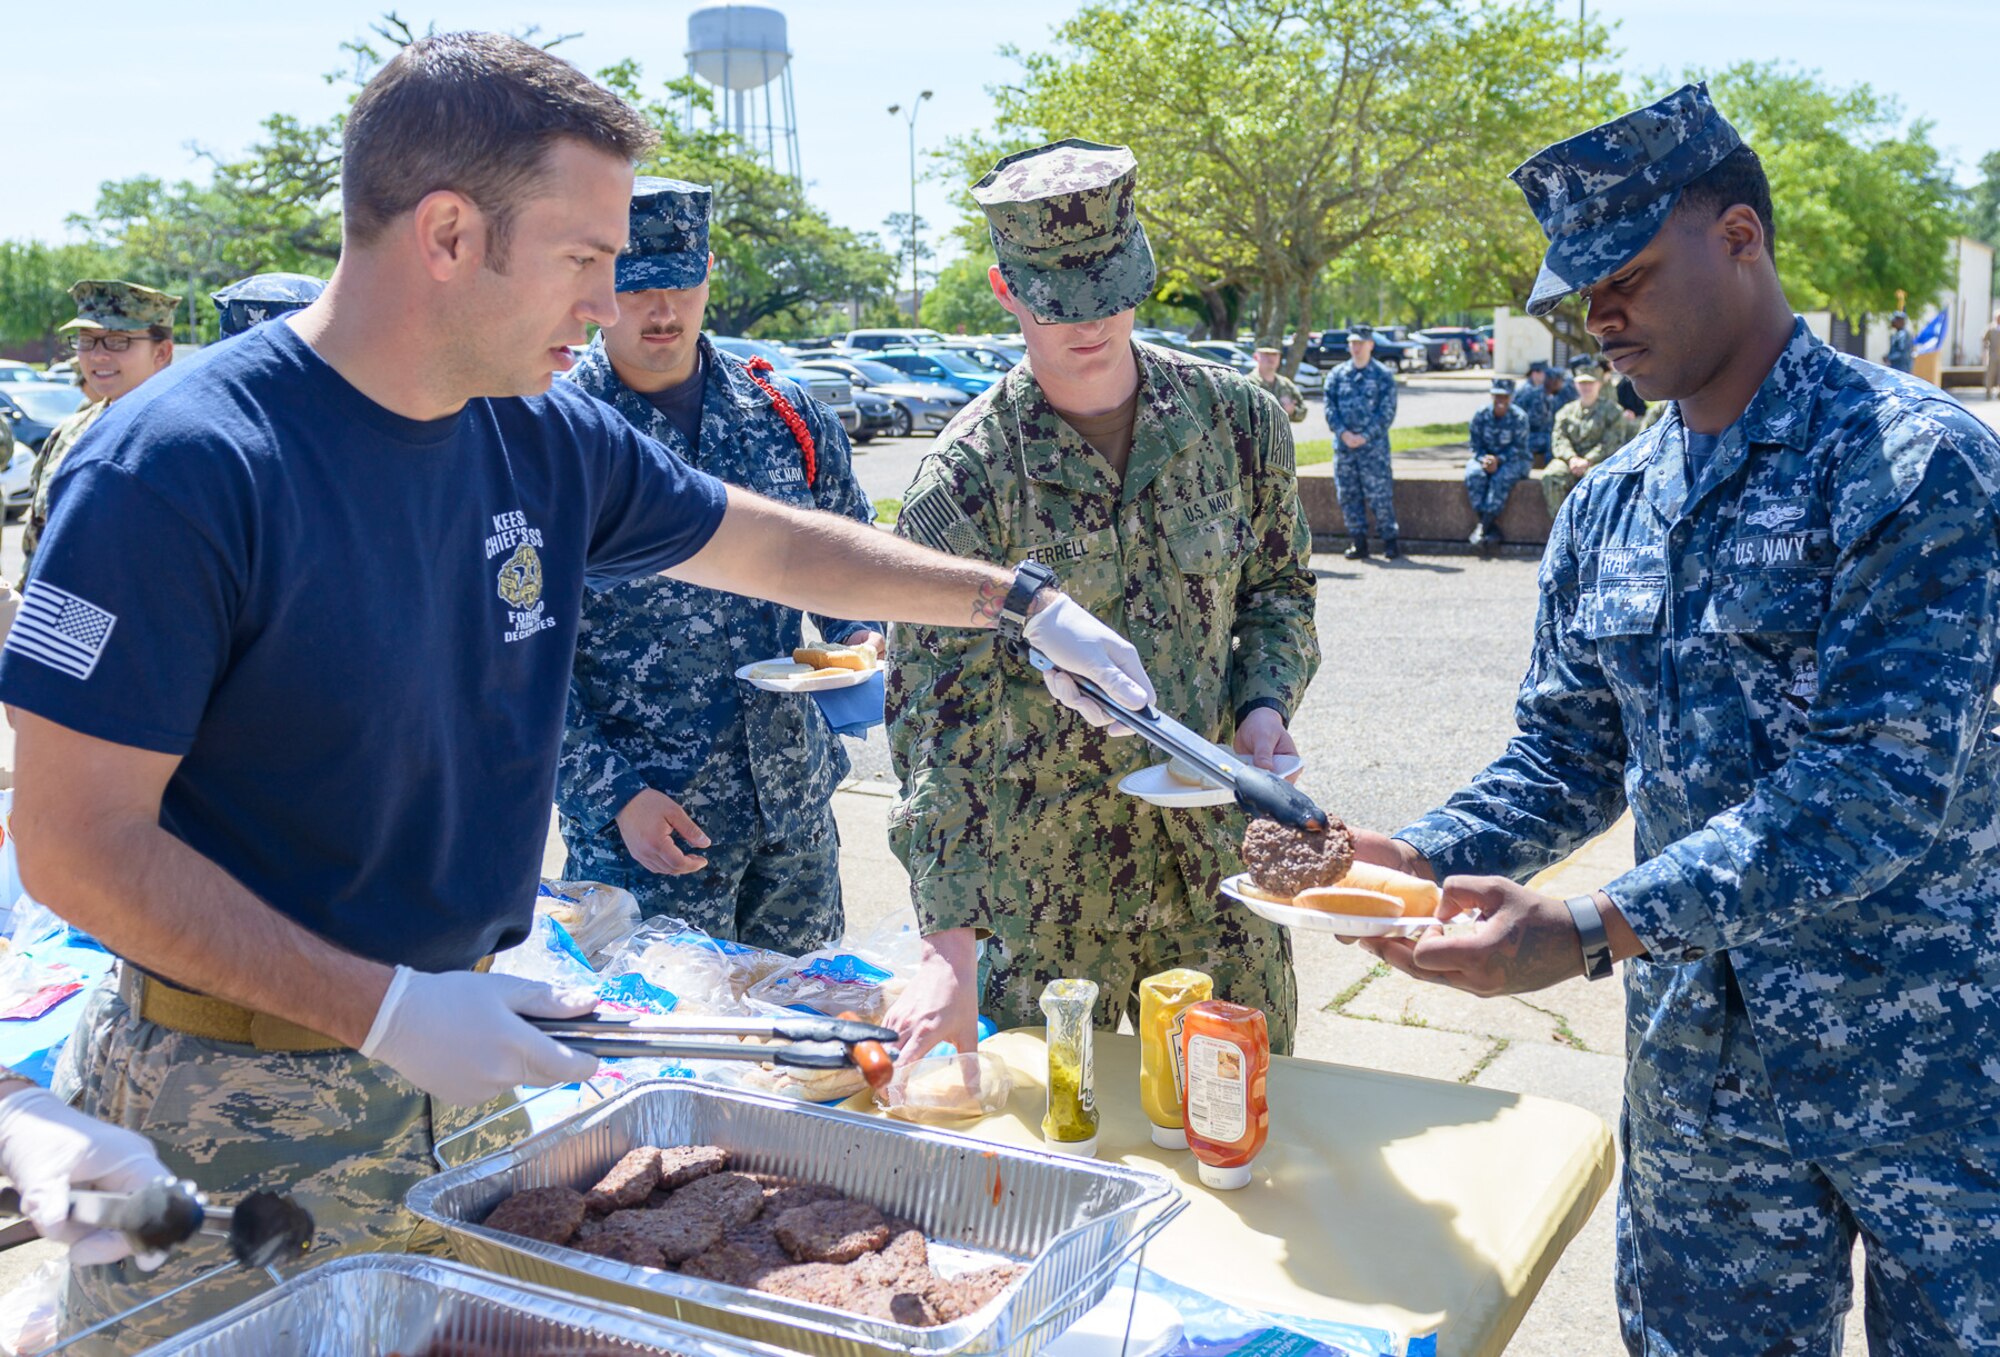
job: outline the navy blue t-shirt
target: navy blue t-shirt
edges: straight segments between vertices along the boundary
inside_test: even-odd
[[[0,653],[0,700],[94,737],[183,758],[164,795],[161,824],[289,918],[364,957],[430,969],[461,968],[526,936],[544,848],[583,590],[660,572],[700,551],[722,520],[726,490],[567,382],[535,398],[473,400],[455,416],[425,423],[402,418],[366,399],[281,321],[261,326],[159,377],[112,407],[63,464],[18,622]]]

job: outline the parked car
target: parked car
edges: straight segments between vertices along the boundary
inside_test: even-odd
[[[801,362],[805,369],[820,368],[846,376],[856,388],[891,399],[901,413],[897,426],[885,431],[888,436],[907,436],[912,433],[932,433],[943,428],[957,411],[971,400],[960,388],[915,378],[892,366],[872,359],[832,352],[808,353]]]
[[[14,521],[25,513],[31,501],[31,474],[35,453],[19,442],[14,445],[15,451],[4,468],[0,468],[0,504],[4,504],[4,515],[7,521]]]
[[[998,381],[1000,374],[988,370],[962,355],[940,348],[924,349],[888,349],[873,355],[876,360],[915,377],[952,386],[973,396],[982,393]]]
[[[42,373],[27,364],[12,360],[0,360],[0,383],[42,381]]]
[[[1428,340],[1434,339],[1457,343],[1463,355],[1463,361],[1447,361],[1446,367],[1491,366],[1490,345],[1471,327],[1443,326],[1432,326],[1419,333]]]
[[[1025,350],[1019,347],[1002,345],[984,341],[951,339],[942,347],[951,352],[961,354],[986,370],[1002,376],[1025,358]]]
[[[36,450],[56,425],[84,404],[83,392],[78,386],[42,381],[0,383],[0,416],[8,420],[16,442]]]
[[[948,341],[945,336],[933,329],[919,327],[903,329],[858,329],[847,332],[844,343],[848,349],[874,351],[941,345]]]
[[[889,398],[867,390],[855,389],[851,396],[861,416],[859,428],[851,434],[852,441],[858,444],[868,442],[879,434],[892,435],[907,418]]]
[[[1383,327],[1377,327],[1373,359],[1396,371],[1423,370],[1428,364],[1421,346],[1404,340]],[[1343,326],[1318,335],[1307,349],[1307,357],[1322,369],[1329,369],[1339,363],[1350,361],[1345,338],[1349,328]]]
[[[711,335],[711,342],[719,349],[741,358],[761,357],[772,363],[777,374],[791,378],[807,388],[814,399],[826,405],[833,411],[851,439],[858,433],[862,424],[861,412],[852,399],[851,385],[842,375],[829,373],[809,374],[798,367],[795,359],[785,354],[775,345],[747,338]]]
[[[1240,372],[1249,373],[1255,370],[1254,352],[1247,352],[1236,343],[1214,340],[1192,341],[1189,346],[1197,356],[1205,357],[1233,368]]]

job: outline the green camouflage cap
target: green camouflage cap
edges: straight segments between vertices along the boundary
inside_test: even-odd
[[[77,317],[59,327],[59,331],[98,329],[110,331],[140,331],[154,325],[171,325],[181,298],[138,284],[120,280],[80,280],[68,290],[78,309]]]
[[[1042,323],[1083,323],[1134,309],[1152,290],[1157,273],[1149,242],[1132,206],[1137,163],[1129,149],[1076,138],[1007,156],[973,186],[972,195],[987,216],[1000,270],[1010,290]]]

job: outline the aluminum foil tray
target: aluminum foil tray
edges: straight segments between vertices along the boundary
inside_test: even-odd
[[[557,1357],[635,1357],[640,1354],[674,1354],[678,1357],[783,1357],[759,1346],[692,1330],[670,1321],[496,1278],[451,1261],[414,1256],[359,1255],[316,1266],[256,1299],[149,1350],[146,1357],[415,1357]]]
[[[1176,1185],[1156,1173],[987,1142],[767,1095],[679,1079],[642,1083],[507,1150],[441,1173],[409,1193],[408,1208],[445,1230],[455,1255],[471,1265],[547,1287],[671,1316],[683,1322],[818,1357],[967,1354],[1029,1357],[1104,1296],[1118,1269],[1186,1205]],[[479,1221],[515,1191],[542,1186],[589,1187],[630,1149],[647,1145],[716,1144],[731,1150],[733,1167],[825,1184],[920,1226],[934,1243],[933,1262],[945,1274],[1003,1259],[1025,1264],[1025,1273],[996,1300],[967,1318],[934,1329],[901,1325],[670,1272],[647,1269],[486,1229]]]

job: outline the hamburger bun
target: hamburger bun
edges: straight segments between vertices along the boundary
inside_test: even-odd
[[[1352,864],[1338,885],[1394,896],[1403,902],[1405,916],[1434,917],[1440,902],[1442,892],[1436,883],[1393,869],[1357,861]]]
[[[1342,885],[1312,888],[1301,892],[1290,902],[1296,907],[1332,914],[1374,918],[1399,918],[1405,915],[1405,903],[1399,897],[1381,892]]]
[[[872,649],[848,646],[824,645],[796,648],[792,653],[793,660],[820,670],[831,669],[865,672],[875,667],[875,659]]]
[[[1213,789],[1219,786],[1192,764],[1176,756],[1167,765],[1167,776],[1170,781],[1193,788]]]
[[[1264,902],[1289,906],[1293,904],[1293,897],[1266,890],[1258,886],[1253,878],[1246,876],[1237,883],[1235,888],[1241,894]]]

